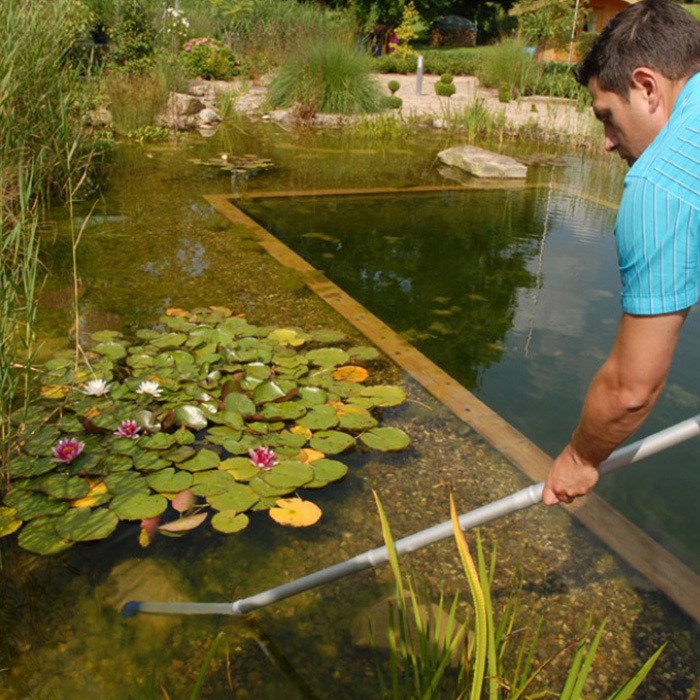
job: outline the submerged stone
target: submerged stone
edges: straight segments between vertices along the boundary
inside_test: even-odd
[[[446,165],[458,168],[474,176],[484,178],[525,178],[527,174],[527,167],[513,158],[473,146],[459,146],[444,150],[438,153],[439,160]]]

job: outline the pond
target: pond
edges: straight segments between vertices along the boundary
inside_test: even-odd
[[[447,518],[445,484],[453,484],[463,511],[525,486],[524,478],[447,411],[385,362],[375,368],[378,379],[406,384],[411,401],[384,414],[385,424],[403,427],[414,441],[407,453],[380,455],[359,452],[342,457],[351,469],[347,479],[313,495],[323,512],[322,526],[303,530],[282,529],[258,514],[245,532],[228,537],[203,529],[176,540],[160,536],[146,551],[139,546],[137,526],[123,527],[108,541],[74,547],[62,556],[38,559],[16,548],[11,537],[0,539],[0,617],[4,631],[0,645],[0,697],[162,698],[161,684],[172,697],[188,697],[215,634],[224,629],[227,643],[212,665],[204,697],[325,697],[359,698],[377,696],[376,664],[366,643],[357,642],[372,605],[392,592],[387,571],[360,575],[282,603],[245,620],[118,617],[120,604],[130,599],[224,601],[250,595],[379,545],[381,536],[370,490],[378,490],[398,537]],[[604,252],[613,210],[591,200],[615,202],[623,174],[606,162],[553,153],[554,164],[533,168],[529,181],[546,187],[511,191],[345,199],[258,200],[256,216],[544,448],[553,451],[566,434],[588,377],[605,352],[616,310],[613,259]],[[187,135],[170,144],[119,146],[99,200],[78,207],[77,222],[95,206],[78,248],[82,334],[116,328],[127,334],[155,325],[169,307],[226,306],[258,323],[306,328],[341,327],[355,343],[362,340],[307,289],[298,276],[280,269],[246,234],[230,226],[201,197],[208,193],[444,184],[433,157],[450,139],[432,132],[407,140],[367,141],[337,134],[288,133],[275,126],[239,122],[208,139]],[[618,563],[563,513],[539,511],[495,524],[484,533],[488,545],[499,543],[499,571],[525,576],[526,609],[548,612],[542,654],[550,653],[582,626],[590,608],[616,615],[616,636],[604,639],[605,669],[594,676],[597,689],[619,684],[664,639],[674,645],[668,662],[661,665],[648,697],[684,696],[695,681],[694,628],[661,595],[628,584]],[[65,213],[54,212],[60,226],[44,240],[51,272],[40,302],[44,357],[67,346],[72,324],[70,238]],[[435,590],[443,583],[452,592],[464,586],[451,542],[413,556],[412,564]],[[266,173],[235,178],[197,163],[224,152],[270,157],[278,167]],[[694,546],[683,538],[683,501],[675,501],[674,521],[662,532],[657,521],[643,523],[682,556]],[[655,487],[653,517],[664,521],[670,493]],[[563,394],[558,407],[545,412],[547,391]],[[578,334],[591,335],[587,349],[571,354]],[[692,391],[688,370],[671,381]],[[582,289],[595,290],[592,309],[582,303]],[[567,279],[578,276],[577,288],[564,290]],[[590,192],[591,198],[571,196],[570,189]],[[625,482],[605,493],[613,501]],[[552,679],[561,677],[561,665],[553,664]],[[685,417],[671,412],[660,423]]]

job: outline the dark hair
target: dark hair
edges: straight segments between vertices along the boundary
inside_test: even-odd
[[[602,89],[614,92],[625,99],[629,96],[631,76],[636,67],[644,66],[655,69],[671,81],[688,78],[700,71],[700,22],[685,9],[670,0],[644,0],[630,6],[613,18],[604,28],[583,60],[575,67],[574,72],[577,82],[587,86],[592,77],[596,77]]]

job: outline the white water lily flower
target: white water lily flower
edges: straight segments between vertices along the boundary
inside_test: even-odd
[[[162,393],[162,389],[157,381],[143,381],[138,385],[140,386],[136,389],[136,393],[141,394],[147,394],[151,395],[155,397],[159,397]]]
[[[107,381],[103,379],[95,379],[87,382],[81,390],[85,394],[91,396],[102,396],[107,394],[109,390],[108,388]]]

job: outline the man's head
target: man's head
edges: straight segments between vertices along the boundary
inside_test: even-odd
[[[594,114],[604,125],[606,150],[615,151],[631,166],[667,123],[678,95],[687,80],[700,70],[700,24],[686,10],[669,0],[643,0],[623,11],[606,25],[588,54],[575,70],[576,79],[591,90]]]
[[[680,81],[688,78],[700,71],[700,23],[682,7],[670,0],[643,0],[637,4],[631,5],[612,19],[604,28],[581,63],[576,66],[574,73],[579,83],[587,87],[593,77],[597,78],[600,89],[614,92],[624,99],[628,97],[633,71],[640,66],[652,68],[671,81]]]

